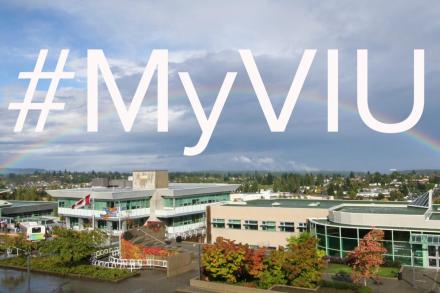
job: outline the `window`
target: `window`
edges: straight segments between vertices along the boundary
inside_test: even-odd
[[[216,228],[225,228],[225,221],[224,219],[220,219],[214,218],[212,222],[213,227]]]
[[[331,236],[335,236],[339,237],[339,227],[331,226],[327,226],[327,235]],[[306,227],[306,224],[304,223],[299,223],[299,226],[304,225],[301,227]]]
[[[346,238],[358,239],[357,238],[357,231],[356,229],[346,228],[341,228],[341,237]]]
[[[36,227],[32,228],[32,233],[41,233],[42,231],[41,227]]]
[[[408,242],[410,237],[410,232],[408,231],[398,231],[394,230],[393,233],[393,240],[396,241],[403,241]]]
[[[285,232],[295,232],[294,223],[295,222],[281,222],[279,227],[280,229],[280,231]]]
[[[316,230],[318,234],[323,234],[327,233],[325,231],[325,226],[323,225],[316,225]]]
[[[228,227],[231,229],[241,229],[241,220],[237,220],[231,219],[233,220],[228,220]]]
[[[299,232],[303,232],[307,230],[307,224],[305,223],[298,223],[298,228]]]
[[[258,221],[254,220],[246,220],[244,225],[246,230],[258,230]]]
[[[263,221],[261,226],[262,228],[262,230],[267,231],[276,231],[276,222],[274,221]]]
[[[63,201],[59,201],[59,207],[64,207],[65,206],[65,202]]]

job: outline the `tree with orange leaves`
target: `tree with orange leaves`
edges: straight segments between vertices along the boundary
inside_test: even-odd
[[[253,249],[246,245],[222,238],[223,237],[218,237],[214,243],[203,246],[203,253],[201,259],[201,264],[205,275],[209,280],[220,281],[225,281],[229,283],[236,283],[242,281],[248,281],[258,277],[263,269],[263,261],[265,253],[265,248]]]
[[[353,281],[358,283],[363,280],[365,286],[368,278],[377,278],[378,273],[380,266],[384,261],[384,254],[388,251],[383,245],[381,241],[384,237],[384,231],[376,229],[373,229],[363,237],[360,241],[358,246],[352,251],[348,254],[349,262],[352,269],[352,277]]]

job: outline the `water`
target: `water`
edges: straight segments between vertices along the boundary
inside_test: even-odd
[[[60,277],[37,273],[30,273],[30,289],[28,286],[27,272],[8,269],[0,268],[0,293],[7,293],[13,292],[22,293],[90,293],[94,292],[105,293],[147,293],[152,292],[169,293],[174,292],[178,288],[183,288],[189,286],[189,279],[197,275],[194,271],[172,278],[167,278],[165,272],[156,270],[152,271],[143,271],[139,277],[134,277],[117,284],[113,283]]]

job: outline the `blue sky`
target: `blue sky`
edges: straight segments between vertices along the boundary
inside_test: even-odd
[[[399,122],[411,112],[413,84],[413,48],[425,48],[425,111],[414,130],[428,137],[431,142],[440,141],[440,130],[438,125],[440,61],[438,36],[440,32],[440,11],[438,1],[401,1],[399,6],[376,1],[234,1],[146,1],[0,1],[0,142],[0,166],[9,167],[84,170],[127,170],[143,168],[168,168],[172,170],[251,170],[255,169],[308,171],[313,170],[375,170],[440,168],[440,149],[408,134],[385,135],[374,132],[364,124],[355,109],[356,101],[356,49],[369,49],[369,86],[370,108],[377,117],[388,122]],[[152,49],[168,49],[170,58],[169,93],[170,120],[168,133],[156,133],[155,87],[149,90],[132,132],[125,134],[104,85],[100,94],[100,105],[105,117],[100,119],[100,133],[86,133],[86,63],[87,49],[104,49],[122,94],[127,102],[131,99]],[[65,110],[51,112],[44,132],[40,134],[33,131],[39,112],[29,115],[24,132],[16,134],[13,130],[18,113],[7,109],[9,103],[22,101],[28,81],[17,79],[19,71],[32,71],[40,49],[50,49],[46,70],[53,69],[59,52],[63,47],[71,50],[65,69],[77,72],[74,81],[62,81],[56,95],[56,101],[67,103]],[[238,49],[251,49],[278,115],[304,49],[318,49],[317,53],[285,133],[271,133],[240,58]],[[177,75],[177,71],[189,71],[205,110],[209,113],[227,71],[237,71],[238,75],[210,142],[203,154],[195,157],[183,157],[183,147],[196,145],[201,132],[187,97]],[[327,133],[327,63],[327,49],[339,49],[340,61],[340,94],[339,133]],[[43,99],[48,82],[41,82],[36,99]]]

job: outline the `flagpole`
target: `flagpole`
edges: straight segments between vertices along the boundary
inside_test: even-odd
[[[119,228],[119,250],[121,253],[121,247],[122,235],[121,218],[121,209],[120,200],[119,202],[118,214]]]

